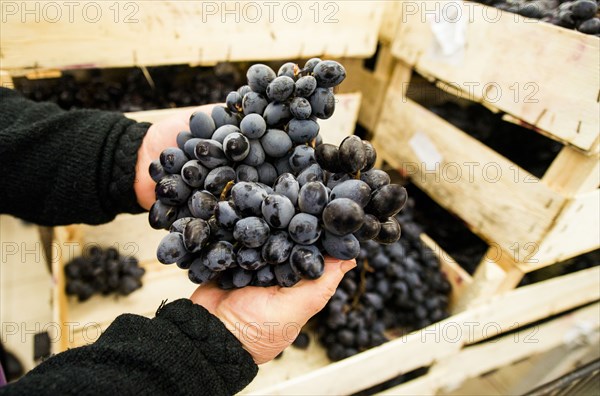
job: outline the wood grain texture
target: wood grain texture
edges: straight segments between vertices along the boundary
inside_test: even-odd
[[[150,66],[173,64],[209,65],[224,61],[272,60],[306,58],[314,56],[337,57],[370,57],[375,51],[383,9],[382,4],[366,2],[343,2],[321,3],[288,1],[272,3],[241,1],[235,3],[188,1],[137,1],[124,4],[97,2],[92,6],[86,3],[75,7],[70,22],[68,6],[62,6],[62,16],[57,18],[47,1],[28,5],[28,9],[39,11],[28,16],[21,13],[25,3],[13,3],[17,10],[7,10],[0,40],[3,68],[10,69],[39,68],[69,68]]]
[[[439,22],[436,28],[444,25],[448,28],[453,28],[448,19],[451,0],[437,0],[429,2],[406,2],[402,12],[402,19],[392,45],[393,54],[413,66],[420,72],[456,86],[469,94],[471,99],[497,108],[546,132],[556,139],[573,145],[587,151],[598,150],[598,126],[600,122],[600,76],[598,72],[600,61],[600,43],[597,38],[474,3],[465,2],[462,18],[466,21],[466,35],[465,44],[445,53],[440,47],[448,44],[448,38],[438,38],[434,35],[432,19],[437,16]]]

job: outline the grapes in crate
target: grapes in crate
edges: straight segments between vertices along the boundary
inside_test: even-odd
[[[107,295],[112,293],[125,296],[142,287],[141,279],[145,272],[144,268],[139,267],[139,261],[134,256],[123,256],[114,248],[103,249],[97,246],[93,246],[86,250],[83,255],[75,258],[65,265],[64,270],[66,278],[66,294],[76,296],[80,302],[86,301],[95,294]]]
[[[191,282],[202,283],[214,280],[224,289],[252,286],[292,286],[302,279],[317,279],[324,273],[325,255],[348,261],[360,254],[360,243],[370,240],[389,245],[400,238],[400,226],[394,217],[406,203],[407,195],[403,187],[391,184],[386,172],[372,170],[377,155],[371,143],[350,135],[338,146],[322,143],[318,120],[331,118],[336,105],[333,89],[347,77],[344,67],[338,62],[313,58],[302,67],[288,62],[276,72],[265,64],[255,64],[247,70],[247,84],[227,95],[226,106],[216,106],[210,115],[201,112],[193,114],[189,122],[190,130],[181,132],[177,138],[177,147],[167,148],[150,166],[150,174],[156,182],[156,201],[150,210],[149,221],[153,228],[170,230],[157,248],[157,259],[164,264],[175,264],[188,272]]]

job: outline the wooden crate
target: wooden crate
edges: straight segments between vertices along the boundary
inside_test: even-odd
[[[400,18],[392,44],[392,54],[405,62],[422,74],[438,80],[463,96],[506,113],[516,122],[532,127],[539,132],[586,152],[598,152],[600,141],[599,131],[600,119],[600,76],[598,72],[600,61],[600,42],[598,38],[471,2],[458,3],[450,0],[438,0],[429,2],[400,1]],[[461,15],[459,22],[452,22],[454,11]]]
[[[492,294],[516,286],[525,273],[598,248],[600,239],[600,225],[599,154],[585,154],[569,146],[565,146],[542,178],[537,178],[477,140],[405,96],[406,87],[410,81],[413,69],[399,60],[388,90],[373,142],[382,158],[407,176],[442,206],[463,219],[474,232],[490,244],[490,249],[474,277],[481,280],[468,295],[467,301],[471,304]]]
[[[15,3],[3,6],[3,32],[0,42],[2,49],[3,68],[16,75],[39,69],[105,68],[112,67],[153,66],[175,64],[210,65],[223,61],[273,60],[307,58],[315,56],[336,57],[370,57],[375,51],[383,10],[382,3],[358,2],[331,2],[327,3],[285,2],[270,3],[243,1],[228,4],[224,2],[176,1],[143,1],[124,3],[85,2],[74,7],[69,14],[69,6],[50,2],[39,2],[34,5]]]
[[[171,300],[189,297],[195,289],[195,285],[188,280],[187,273],[173,265],[167,266],[158,263],[155,257],[157,246],[167,231],[152,230],[148,224],[147,214],[139,215],[121,215],[110,223],[98,226],[76,225],[55,228],[55,256],[53,260],[55,285],[53,294],[55,323],[59,323],[64,336],[53,347],[56,352],[93,342],[108,325],[121,313],[133,313],[152,317],[163,299]],[[139,290],[126,297],[111,297],[95,296],[83,303],[79,303],[65,295],[65,280],[62,268],[68,261],[93,245],[106,247],[115,246],[124,254],[134,254],[146,270],[143,280],[144,286]],[[325,142],[339,144],[344,137],[353,133],[357,118],[361,99],[360,93],[336,95],[336,112],[330,119],[319,121]],[[194,111],[194,107],[128,113],[125,115],[138,121],[156,122],[165,118],[182,114],[186,117]]]

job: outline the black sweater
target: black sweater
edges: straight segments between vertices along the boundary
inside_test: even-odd
[[[2,180],[0,191],[0,213],[7,213],[39,224],[52,225],[83,223],[97,224],[109,221],[122,212],[136,213],[143,211],[137,203],[133,187],[138,149],[149,125],[129,120],[121,114],[91,110],[64,111],[49,103],[35,103],[8,89],[0,88],[0,173]],[[55,395],[59,394],[88,395],[102,394],[127,395],[165,394],[172,395],[220,395],[233,394],[244,388],[256,376],[257,368],[249,354],[219,320],[203,308],[183,298],[162,307],[153,319],[128,314],[119,316],[94,344],[66,351],[48,359],[17,382],[0,389],[1,395]]]

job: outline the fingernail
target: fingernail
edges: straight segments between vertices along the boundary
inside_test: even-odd
[[[341,268],[343,272],[347,272],[352,269],[356,267],[356,261],[354,260],[351,260],[347,261],[343,261],[341,264]]]

